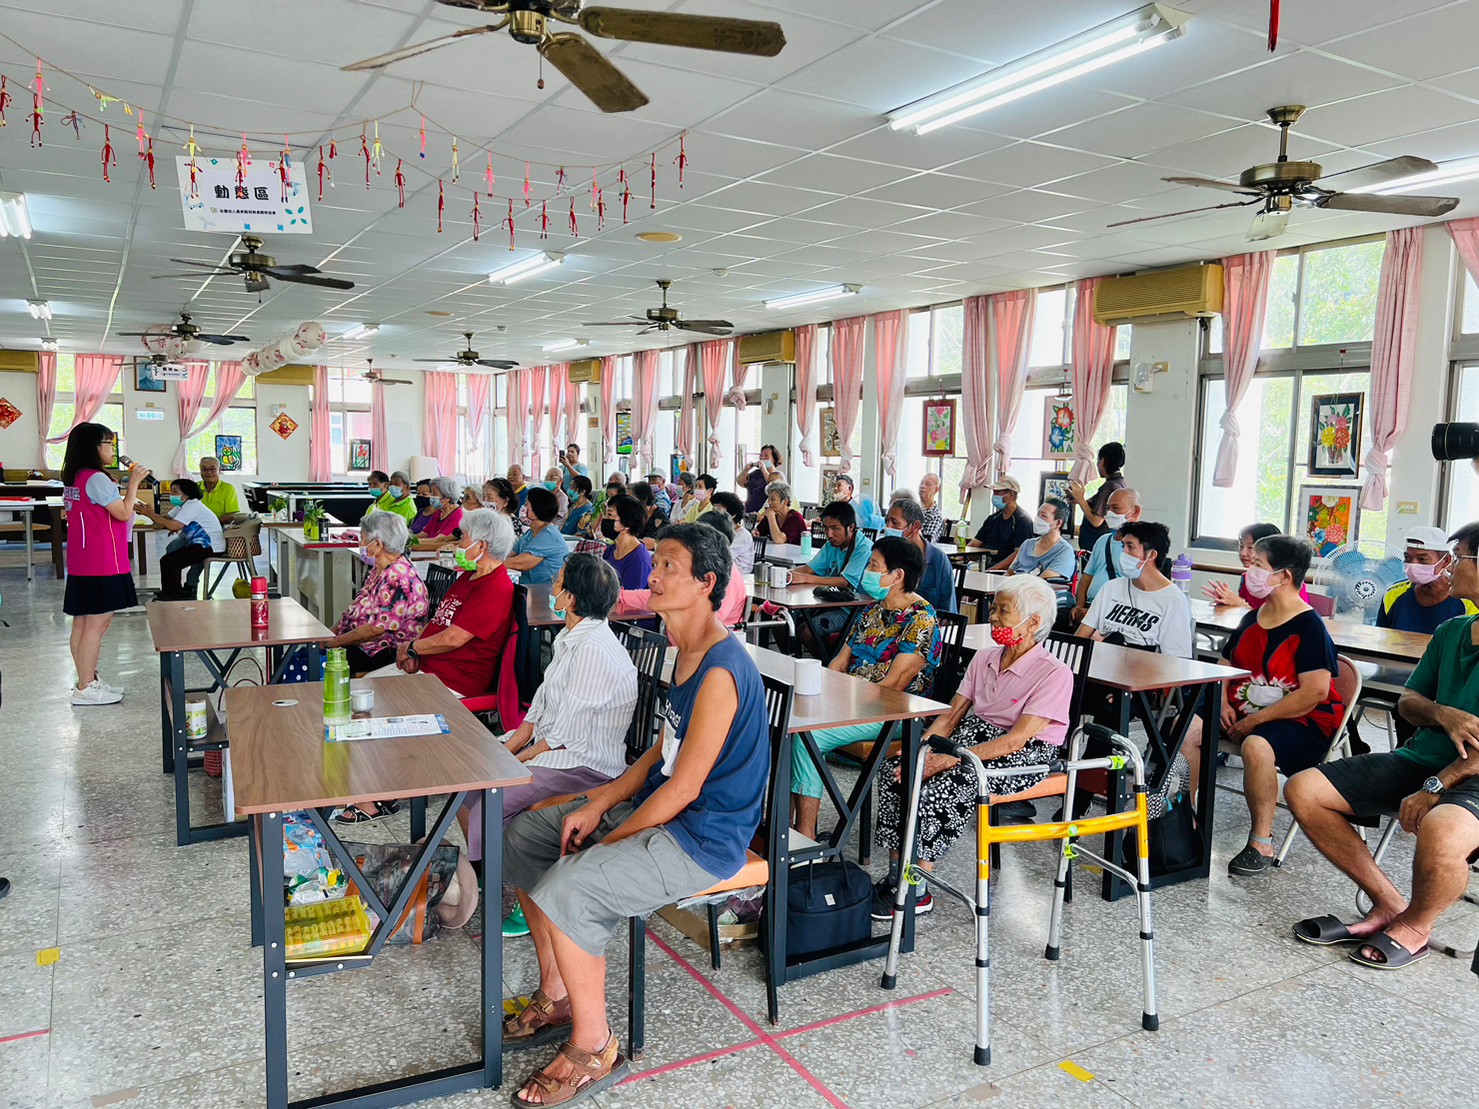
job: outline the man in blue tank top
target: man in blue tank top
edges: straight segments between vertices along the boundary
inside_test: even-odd
[[[559,798],[547,808],[525,813],[509,824],[505,837],[505,875],[516,888],[534,940],[540,969],[540,986],[523,1012],[505,1020],[504,1041],[508,1050],[561,1041],[560,1053],[522,1087],[515,1103],[561,1103],[572,1089],[593,1093],[620,1080],[628,1065],[607,1022],[605,948],[620,925],[736,875],[761,817],[771,757],[763,681],[745,647],[716,619],[731,573],[730,549],[719,531],[702,525],[678,525],[663,531],[652,560],[650,608],[665,617],[667,632],[679,649],[663,711],[663,738],[618,778],[577,797]]]

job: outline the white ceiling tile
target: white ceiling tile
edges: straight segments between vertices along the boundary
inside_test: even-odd
[[[1223,118],[1196,111],[1154,102],[1143,102],[1087,122],[1054,131],[1042,138],[1056,145],[1122,158],[1136,158],[1170,145],[1211,135],[1233,127]]]
[[[859,192],[878,187],[912,176],[914,171],[900,167],[824,154],[815,154],[766,173],[760,179],[766,183],[798,186],[810,189],[823,189],[833,192]]]
[[[1423,80],[1468,68],[1474,61],[1472,45],[1476,27],[1476,16],[1472,5],[1451,4],[1425,12],[1399,8],[1392,14],[1412,12],[1407,17],[1376,28],[1326,42],[1321,49],[1345,58],[1385,70],[1392,70],[1400,58],[1402,74],[1410,79]]]
[[[1454,96],[1417,86],[1405,86],[1309,110],[1299,123],[1299,131],[1329,142],[1350,146],[1368,146],[1372,143],[1473,120],[1479,113],[1479,106]]]
[[[1247,120],[1261,119],[1268,108],[1286,104],[1324,104],[1404,84],[1402,79],[1373,71],[1341,60],[1303,50],[1280,55],[1226,76],[1209,75],[1203,83],[1158,97],[1165,102]]]

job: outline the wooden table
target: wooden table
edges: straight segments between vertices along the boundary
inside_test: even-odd
[[[187,693],[211,693],[226,687],[229,670],[245,650],[264,648],[267,653],[267,670],[277,682],[294,645],[322,642],[334,634],[290,598],[269,600],[269,627],[263,632],[251,628],[251,600],[237,599],[190,602],[151,602],[144,607],[155,649],[160,658],[163,772],[175,776],[177,846],[245,834],[245,825],[235,821],[197,827],[191,824],[188,774],[192,756],[227,749],[227,731],[207,700],[208,728],[205,738],[192,740],[187,735],[185,702]],[[186,689],[184,667],[186,653],[196,654],[212,677],[211,685],[200,689]],[[320,653],[310,653],[310,677],[320,677]],[[223,660],[218,652],[229,652]]]
[[[346,537],[344,530],[329,531],[323,539],[309,541],[299,527],[282,529],[279,541],[283,565],[281,588],[284,594],[292,596],[325,622],[337,621],[352,597],[353,589],[352,561],[349,554],[360,544],[357,529],[351,537]]]
[[[1370,660],[1412,665],[1419,661],[1432,637],[1425,634],[1401,631],[1326,617],[1324,621],[1333,643],[1341,653]],[[1235,630],[1249,610],[1241,606],[1214,606],[1208,601],[1192,600],[1192,610],[1198,628],[1210,632],[1228,633]]]
[[[13,512],[24,516],[23,528],[26,553],[26,573],[28,582],[33,580],[34,532],[33,515],[37,508],[47,508],[59,512],[62,502],[58,499],[40,499],[0,497],[0,512]],[[52,524],[53,546],[55,546],[55,524]]]
[[[288,1068],[286,986],[288,981],[371,964],[406,910],[421,879],[466,797],[481,791],[486,890],[502,890],[502,788],[529,783],[531,775],[436,678],[424,674],[364,681],[375,693],[375,716],[440,712],[452,730],[445,735],[329,743],[324,738],[321,682],[280,688],[238,687],[225,695],[233,737],[236,808],[251,818],[253,834],[249,839],[253,945],[262,945],[267,1106],[272,1109],[288,1106]],[[332,855],[381,921],[363,954],[295,962],[286,960],[282,852],[284,814],[303,811],[318,829]],[[481,983],[482,1057],[474,1062],[307,1101],[300,1105],[393,1106],[470,1089],[500,1086],[502,1079],[502,942],[495,891],[485,911]],[[330,809],[392,797],[450,795],[393,898],[382,902],[327,819]]]
[[[827,650],[825,635],[816,622],[817,616],[823,611],[840,608],[849,610],[849,621],[842,626],[838,642],[842,643],[853,617],[875,602],[865,594],[854,590],[854,600],[844,601],[818,596],[816,586],[806,585],[773,586],[751,582],[749,583],[751,604],[767,602],[793,613],[810,633],[815,654],[824,664],[829,662],[836,652]],[[789,645],[793,653],[801,652],[800,636],[796,642]]]
[[[761,562],[792,567],[809,563],[816,553],[816,548],[808,549],[798,544],[791,544],[767,542],[763,557],[757,553],[756,564]]]
[[[1210,875],[1217,746],[1220,724],[1220,690],[1223,682],[1248,675],[1248,671],[1231,666],[1175,657],[1096,641],[1091,655],[1088,682],[1110,692],[1120,715],[1116,727],[1121,735],[1129,736],[1132,718],[1139,718],[1151,743],[1146,773],[1152,790],[1162,789],[1194,719],[1200,713],[1202,721],[1201,781],[1198,786],[1197,817],[1204,844],[1201,858],[1191,866],[1153,879],[1155,887]],[[1183,691],[1182,707],[1163,725],[1150,694]],[[989,624],[968,626],[963,639],[964,650],[972,652],[992,644]],[[1131,893],[1130,887],[1106,871],[1102,891],[1106,901]],[[1111,775],[1111,803],[1126,804],[1123,773]],[[1119,832],[1106,836],[1105,857],[1117,858]]]

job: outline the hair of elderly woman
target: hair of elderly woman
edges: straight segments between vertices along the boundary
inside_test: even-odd
[[[891,493],[889,498],[890,504],[905,500],[918,502],[917,494],[912,490],[906,487],[901,487],[896,489]]]
[[[496,495],[511,512],[516,506],[516,493],[511,483],[505,478],[498,477],[489,479],[484,482],[484,490]]]
[[[913,593],[924,570],[924,557],[919,548],[904,538],[895,536],[886,536],[878,540],[873,546],[873,552],[884,564],[887,572],[903,571],[903,591]]]
[[[370,513],[363,518],[360,525],[361,543],[367,546],[372,540],[379,540],[390,554],[397,555],[403,554],[408,546],[410,534],[408,525],[402,516],[396,513],[380,511]]]
[[[710,574],[715,578],[709,597],[712,609],[717,611],[723,602],[732,570],[732,555],[728,543],[716,528],[695,523],[674,525],[664,529],[657,537],[658,543],[669,541],[677,542],[689,551],[692,563],[691,572],[693,579],[701,581]]]
[[[1264,556],[1273,571],[1287,570],[1290,574],[1293,586],[1297,589],[1304,584],[1313,555],[1313,549],[1308,541],[1300,537],[1280,534],[1265,537],[1257,541],[1254,548],[1255,552]]]
[[[606,507],[612,511],[616,518],[635,538],[640,535],[646,520],[646,510],[636,497],[626,494],[616,494],[608,499]]]
[[[408,474],[404,471],[400,470],[392,471],[390,478],[391,484],[398,484],[404,489],[409,489],[414,488]]]
[[[438,476],[431,481],[434,491],[449,502],[457,502],[461,500],[462,487],[454,478],[447,476]]]
[[[463,512],[461,523],[462,536],[472,542],[483,542],[486,546],[488,556],[500,561],[506,558],[511,550],[515,540],[512,525],[505,515],[495,510],[486,508]]]
[[[1039,643],[1046,639],[1052,630],[1058,615],[1057,597],[1052,587],[1035,575],[1014,575],[1005,579],[997,589],[996,598],[1013,598],[1022,621],[1036,614],[1040,623],[1034,634],[1034,641]]]
[[[558,500],[553,492],[541,486],[531,486],[526,495],[526,504],[532,517],[542,522],[547,523],[553,520],[558,513]]]
[[[200,500],[202,496],[201,486],[192,479],[186,478],[175,478],[170,484],[171,493],[178,493],[186,499]]]
[[[792,487],[785,481],[774,481],[767,484],[765,491],[768,496],[777,496],[787,505],[791,504],[793,500]]]
[[[621,585],[617,572],[603,559],[590,553],[577,553],[568,557],[562,569],[562,587],[574,597],[571,607],[576,615],[582,618],[606,619],[619,598]]]

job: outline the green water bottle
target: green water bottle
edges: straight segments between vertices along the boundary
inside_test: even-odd
[[[345,648],[330,648],[327,652],[327,657],[324,667],[324,721],[329,724],[348,723],[352,717],[350,686],[350,677]]]

